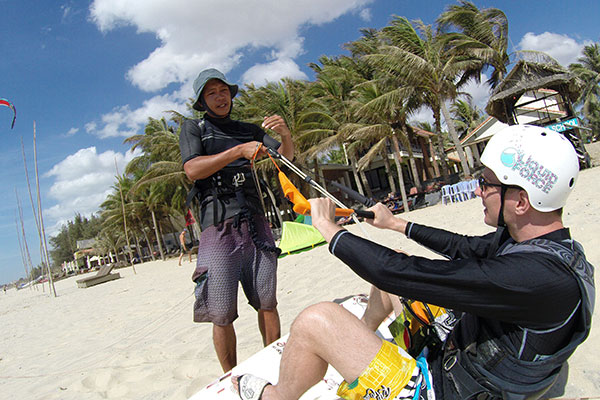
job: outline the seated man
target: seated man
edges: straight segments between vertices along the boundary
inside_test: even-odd
[[[485,224],[498,227],[497,232],[479,237],[470,237],[412,223],[395,217],[381,203],[373,207],[375,217],[370,223],[379,228],[396,230],[449,259],[437,260],[405,255],[356,236],[333,223],[334,205],[327,199],[311,199],[312,222],[330,244],[330,251],[367,281],[387,292],[457,310],[463,313],[441,349],[424,359],[414,360],[398,347],[381,339],[349,312],[335,303],[321,303],[308,307],[294,321],[282,358],[278,383],[274,385],[251,375],[231,379],[243,399],[297,399],[323,377],[329,363],[344,377],[337,394],[346,399],[381,398],[496,399],[522,399],[539,397],[553,384],[562,366],[590,331],[594,300],[593,267],[586,260],[581,246],[573,240],[562,222],[562,210],[577,178],[578,160],[572,145],[559,133],[533,126],[511,126],[496,134],[490,141],[480,159],[485,166],[476,194],[483,200]]]

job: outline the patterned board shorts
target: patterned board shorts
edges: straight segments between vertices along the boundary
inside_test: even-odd
[[[194,322],[210,322],[221,326],[230,324],[238,317],[237,304],[238,282],[240,282],[250,305],[257,310],[271,310],[276,308],[277,255],[269,251],[257,249],[248,230],[248,221],[243,221],[236,226],[232,218],[227,220],[219,227],[211,226],[201,233],[198,251],[197,266],[193,278],[197,283],[195,291]],[[255,226],[259,240],[264,241],[271,246],[275,246],[271,231],[265,218],[261,216],[255,216]]]
[[[378,353],[365,370],[354,382],[350,383],[343,381],[338,388],[337,395],[347,400],[380,399],[430,399],[435,397],[430,383],[431,379],[424,357],[418,361],[396,345],[384,340]]]

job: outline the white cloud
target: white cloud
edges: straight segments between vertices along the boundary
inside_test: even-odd
[[[307,75],[299,69],[298,65],[292,60],[288,58],[284,59],[278,59],[270,63],[262,64],[257,64],[252,67],[244,74],[243,79],[246,84],[252,83],[258,86],[264,85],[268,82],[277,82],[283,78],[301,79],[304,80],[308,79]]]
[[[482,74],[480,83],[478,83],[473,80],[470,81],[460,90],[471,95],[473,105],[477,107],[481,112],[485,113],[485,108],[491,94],[491,90],[489,86],[486,82],[489,78],[486,74]]]
[[[72,219],[76,213],[89,217],[92,213],[97,212],[101,203],[105,200],[107,195],[112,191],[111,187],[115,182],[115,159],[120,173],[123,173],[127,163],[136,156],[140,155],[140,151],[128,152],[124,154],[112,151],[108,151],[98,154],[95,147],[83,148],[68,156],[44,175],[55,179],[49,191],[49,196],[58,203],[44,211],[44,215],[48,220],[50,228],[48,233],[51,235],[58,231],[61,225]]]
[[[433,128],[434,124],[434,120],[433,113],[431,109],[427,107],[422,107],[414,113],[410,115],[409,120],[409,124],[416,125],[420,122],[426,122],[430,123]]]
[[[363,19],[370,16],[370,11],[362,9],[375,0],[325,0],[316,2],[312,0],[249,0],[241,2],[237,0],[159,0],[142,2],[121,0],[94,0],[90,8],[90,19],[104,32],[124,26],[133,26],[140,32],[155,34],[161,44],[144,59],[130,68],[126,75],[131,83],[144,91],[156,92],[174,83],[182,85],[178,90],[168,95],[158,95],[148,100],[139,108],[133,109],[128,105],[119,106],[101,117],[101,121],[93,121],[85,125],[86,131],[102,138],[131,135],[137,132],[147,123],[148,117],[158,118],[167,110],[174,109],[180,112],[186,112],[185,104],[192,95],[191,83],[201,69],[213,67],[226,73],[242,62],[245,53],[250,51],[264,58],[264,62],[258,62],[244,73],[241,84],[250,83],[262,85],[267,81],[278,81],[282,78],[308,79],[294,59],[304,53],[303,44],[304,40],[298,33],[307,26],[328,23],[348,12],[357,13]]]
[[[93,134],[101,138],[116,137],[120,136],[125,137],[131,136],[141,131],[148,121],[149,117],[157,118],[164,117],[168,119],[170,116],[167,111],[174,110],[181,112],[185,112],[185,100],[177,100],[179,93],[169,95],[155,96],[143,102],[142,106],[134,110],[130,109],[129,105],[115,107],[110,113],[104,114],[101,118],[101,126],[94,122],[86,124],[85,128],[88,133]]]
[[[237,0],[179,0],[144,2],[136,2],[121,0],[95,0],[90,7],[90,19],[104,32],[123,26],[135,26],[139,32],[153,32],[162,44],[148,56],[128,71],[127,77],[133,84],[146,91],[159,90],[174,82],[183,83],[194,78],[202,68],[215,67],[227,72],[239,63],[246,48],[265,50],[267,54],[273,50],[280,55],[282,64],[293,62],[289,53],[297,54],[302,42],[299,31],[309,25],[317,25],[329,22],[348,12],[357,12],[374,0],[326,0],[316,2],[312,0],[249,0],[241,2]]]
[[[359,13],[360,18],[364,21],[367,22],[371,21],[372,17],[372,14],[370,9],[368,8],[363,8]]]
[[[519,43],[518,47],[522,50],[531,50],[542,51],[548,54],[558,61],[562,66],[567,67],[572,63],[577,62],[577,58],[581,56],[583,47],[592,43],[591,41],[586,41],[579,43],[574,39],[568,36],[549,32],[545,32],[538,35],[530,32],[525,34]]]
[[[70,129],[64,136],[69,137],[74,135],[79,132],[79,128],[76,128],[74,127]]]

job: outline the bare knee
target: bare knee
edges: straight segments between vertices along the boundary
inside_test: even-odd
[[[316,337],[320,338],[335,333],[334,331],[340,327],[339,323],[337,322],[340,318],[340,314],[344,311],[343,307],[333,302],[322,302],[310,306],[303,310],[294,321],[290,329],[290,334],[298,338],[301,336],[306,339],[310,340]]]

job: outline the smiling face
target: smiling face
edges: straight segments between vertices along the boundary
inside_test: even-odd
[[[226,117],[229,113],[231,109],[231,105],[232,101],[229,87],[224,83],[217,79],[212,79],[206,83],[202,92],[202,95],[206,104],[209,113],[217,117],[222,118]]]

